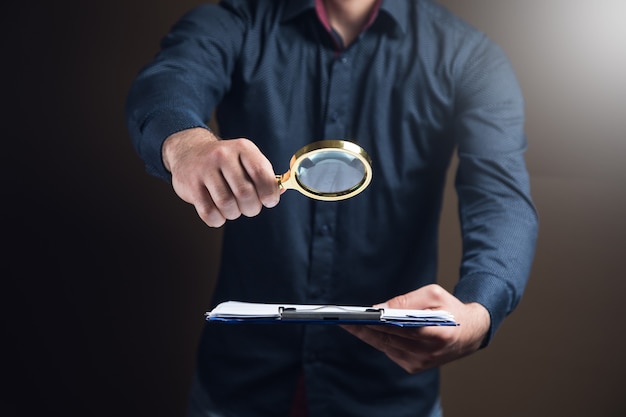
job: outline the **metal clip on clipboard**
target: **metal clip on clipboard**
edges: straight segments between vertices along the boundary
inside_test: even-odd
[[[457,326],[453,316],[445,311],[398,309],[329,305],[269,304],[228,301],[221,303],[212,310],[206,313],[206,320],[233,323],[283,323],[326,324],[330,325],[339,324],[355,324],[390,325],[402,327],[441,326]]]
[[[281,307],[278,309],[281,321],[297,321],[304,320],[309,321],[313,320],[318,321],[340,321],[344,320],[353,321],[380,321],[384,309],[368,308],[363,311],[357,311],[349,310],[339,306],[324,306],[313,308],[303,308],[299,309],[294,307]]]

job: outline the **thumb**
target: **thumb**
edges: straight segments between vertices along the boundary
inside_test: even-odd
[[[436,284],[431,284],[401,295],[395,297],[374,306],[376,308],[418,309],[436,309],[440,307],[446,292],[442,287]]]

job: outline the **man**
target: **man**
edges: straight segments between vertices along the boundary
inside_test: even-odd
[[[163,41],[161,53],[139,75],[128,96],[127,119],[133,143],[149,172],[170,181],[180,198],[194,205],[199,216],[210,227],[224,226],[221,267],[212,305],[228,300],[276,303],[367,305],[384,303],[394,308],[443,309],[452,312],[460,326],[405,329],[384,326],[242,325],[207,324],[203,334],[189,412],[191,416],[439,416],[439,366],[485,347],[506,315],[515,308],[525,287],[533,255],[537,226],[523,155],[525,150],[523,101],[513,72],[503,52],[483,35],[430,0],[289,0],[228,0],[216,5],[202,5],[183,17]],[[324,139],[349,139],[365,148],[373,160],[373,180],[360,195],[340,202],[313,201],[295,192],[280,193],[274,173],[286,170],[290,156],[304,144]],[[445,175],[455,149],[459,159],[456,181],[463,238],[463,256],[459,279],[453,294],[436,285],[437,235]],[[215,107],[221,137],[206,126]]]

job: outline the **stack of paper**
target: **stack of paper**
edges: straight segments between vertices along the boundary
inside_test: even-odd
[[[355,306],[318,305],[246,303],[245,302],[230,301],[219,304],[211,311],[206,313],[206,320],[239,323],[298,323],[321,324],[382,324],[406,327],[435,326],[457,326],[454,318],[449,312],[438,310],[421,310],[378,308]]]

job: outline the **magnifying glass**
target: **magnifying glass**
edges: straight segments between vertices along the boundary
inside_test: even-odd
[[[290,168],[285,174],[276,176],[280,188],[287,189],[294,189],[311,198],[327,201],[336,201],[346,199],[356,195],[364,190],[370,183],[372,175],[371,159],[364,149],[355,143],[343,140],[323,140],[308,144],[297,151],[290,160]]]

